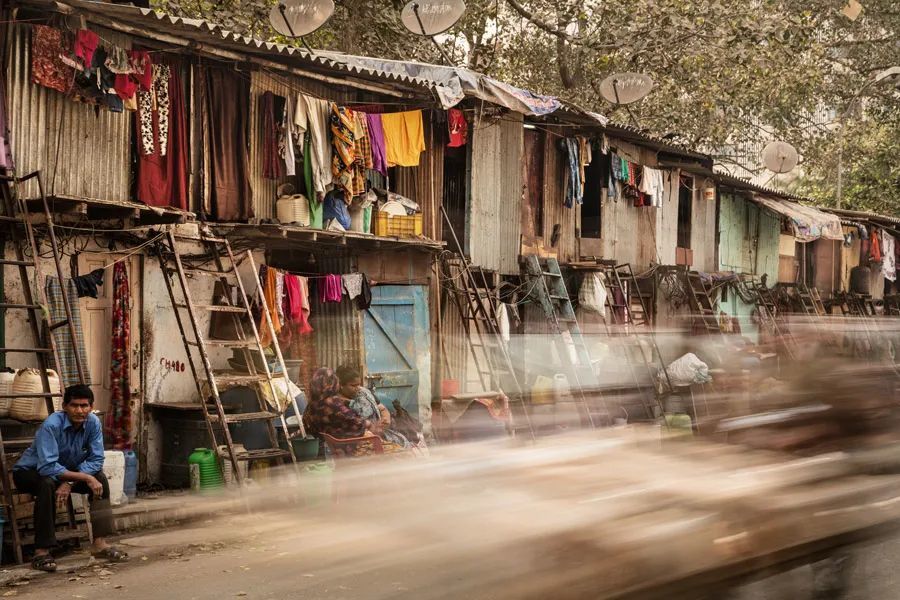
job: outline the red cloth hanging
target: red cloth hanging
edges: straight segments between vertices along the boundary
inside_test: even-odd
[[[449,140],[448,147],[454,148],[464,146],[467,141],[467,122],[463,112],[458,109],[450,109],[448,112],[448,126]]]
[[[161,154],[161,143],[155,143],[153,153],[147,154],[138,151],[137,180],[137,199],[151,206],[169,206],[184,210],[188,210],[187,159],[188,154],[187,141],[187,126],[183,94],[177,66],[173,64],[168,84],[169,102],[168,146],[165,154]],[[148,115],[144,115],[139,107],[135,114],[136,134],[140,136],[142,117],[151,119],[154,136],[158,135],[159,127],[159,110],[154,110]]]
[[[130,392],[130,289],[126,263],[121,261],[116,263],[113,268],[113,310],[111,343],[112,347],[110,370],[110,406],[106,417],[105,432],[112,448],[118,450],[126,450],[131,448],[131,436],[132,416]]]

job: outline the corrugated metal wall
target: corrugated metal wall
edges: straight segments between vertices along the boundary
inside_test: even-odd
[[[274,217],[278,186],[286,182],[291,182],[295,178],[269,179],[263,177],[263,152],[264,132],[262,118],[259,110],[260,96],[267,91],[279,96],[292,97],[292,105],[296,107],[296,95],[300,92],[319,98],[324,98],[340,104],[361,100],[353,91],[339,90],[316,81],[303,78],[283,76],[264,69],[252,71],[251,76],[250,120],[251,126],[249,141],[250,181],[254,206],[254,213],[257,218],[267,219]]]
[[[604,196],[602,209],[601,230],[603,258],[631,264],[636,273],[645,269],[653,262],[659,261],[658,251],[658,217],[654,208],[636,208],[631,203],[622,200],[610,201]],[[647,165],[651,157],[636,146],[616,140],[609,139],[610,147],[616,149],[619,154],[629,160]],[[677,220],[665,226],[674,228],[677,226]]]
[[[6,67],[9,119],[13,156],[18,173],[24,174],[41,168],[46,193],[83,198],[122,201],[129,200],[131,124],[132,112],[114,113],[104,109],[96,111],[94,106],[76,102],[56,91],[31,83],[30,26],[19,25],[12,27],[12,39]],[[105,40],[130,49],[130,38],[104,30],[98,30]],[[22,191],[28,198],[37,196],[36,182],[29,182]]]
[[[423,233],[425,237],[436,240],[441,240],[442,224],[440,212],[443,196],[444,149],[446,143],[442,128],[432,120],[433,111],[424,111],[424,133],[426,149],[421,155],[419,167],[397,167],[395,177],[391,184],[393,190],[418,202],[423,214]]]
[[[469,233],[469,251],[474,265],[506,274],[517,274],[519,270],[518,259],[520,244],[520,208],[522,200],[522,170],[521,166],[524,144],[522,115],[506,114],[497,120],[476,120],[471,126],[472,160],[472,170],[470,200],[470,210],[467,226]]]
[[[276,95],[286,97],[293,95],[290,83],[284,78],[265,71],[255,71],[251,73],[250,100],[250,135],[249,164],[250,183],[252,194],[254,215],[259,218],[266,219],[272,218],[275,213],[274,205],[277,198],[277,187],[283,183],[290,181],[293,178],[270,179],[263,176],[264,160],[264,152],[263,147],[265,135],[262,115],[260,109],[261,96],[266,92],[271,92]]]
[[[556,250],[559,261],[563,263],[578,260],[576,229],[580,223],[580,207],[567,208],[565,204],[567,159],[557,144],[561,140],[562,128],[554,128],[547,131],[544,146],[545,151],[543,179],[544,183],[543,196],[543,243],[546,248]],[[560,228],[560,235],[555,247],[551,246],[552,231],[557,224]]]
[[[361,315],[354,303],[343,295],[341,303],[321,303],[317,293],[311,293],[311,324],[315,330],[317,354],[319,365],[335,368],[343,364],[363,366]],[[329,273],[344,274],[352,272],[354,260],[350,257],[330,258],[319,258],[319,272],[325,274]],[[317,279],[316,284],[323,280]]]
[[[778,270],[778,250],[780,227],[780,218],[760,208],[755,204],[738,195],[728,194],[720,194],[719,269],[750,274],[767,274],[770,281],[776,281]]]

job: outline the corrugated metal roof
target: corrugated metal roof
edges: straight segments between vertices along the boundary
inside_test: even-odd
[[[464,68],[350,55],[331,51],[317,50],[312,53],[302,48],[264,41],[233,32],[217,24],[205,20],[180,17],[149,9],[85,0],[68,0],[61,2],[50,0],[24,0],[21,4],[39,7],[67,14],[79,13],[103,26],[134,35],[146,34],[162,41],[177,42],[180,37],[200,44],[194,46],[198,52],[203,52],[203,44],[241,53],[262,56],[289,66],[321,67],[370,79],[407,84],[411,88],[425,89],[436,94],[445,109],[453,106],[466,97],[479,98],[524,114],[546,114],[559,109],[560,103],[556,98],[536,94]]]

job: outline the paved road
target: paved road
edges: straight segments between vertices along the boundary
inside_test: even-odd
[[[134,560],[127,565],[106,567],[100,565],[79,570],[77,574],[60,573],[33,581],[30,585],[8,589],[23,598],[120,598],[134,600],[157,600],[161,598],[184,600],[226,600],[231,598],[329,600],[452,598],[491,599],[491,584],[474,595],[445,594],[440,591],[455,589],[461,582],[435,564],[434,570],[413,572],[385,557],[367,564],[344,562],[320,549],[310,554],[300,534],[289,529],[270,529],[244,519],[231,519],[227,523],[134,537],[128,541]],[[853,586],[848,600],[900,600],[900,578],[897,563],[900,558],[900,539],[858,549],[851,573]],[[734,600],[804,600],[810,597],[811,572],[807,567],[745,586],[734,594]],[[371,552],[378,554],[379,544],[372,539]]]

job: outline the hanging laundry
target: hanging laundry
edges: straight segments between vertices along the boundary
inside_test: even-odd
[[[106,415],[105,432],[112,448],[118,450],[126,450],[131,448],[132,404],[130,394],[131,384],[130,375],[131,371],[129,358],[131,353],[130,334],[130,320],[131,298],[126,263],[117,261],[113,269],[113,293],[110,374],[110,391],[109,410]]]
[[[98,299],[98,286],[103,285],[105,270],[101,268],[91,271],[88,275],[77,276],[72,278],[76,288],[78,298],[87,297]]]
[[[342,280],[344,289],[351,300],[357,298],[362,292],[362,281],[363,275],[360,273],[350,273],[342,276]]]
[[[294,112],[292,100],[290,96],[284,99],[285,105],[280,126],[279,149],[279,155],[284,163],[286,177],[294,177],[296,173],[295,129],[293,119]]]
[[[153,65],[154,76],[150,91],[138,91],[138,109],[135,113],[135,130],[139,137],[136,171],[136,198],[149,206],[169,206],[183,210],[188,209],[187,124],[187,114],[179,72],[180,61],[173,56],[167,64]]]
[[[419,165],[421,151],[425,151],[423,116],[421,110],[382,114],[381,118],[383,127],[387,162],[387,166],[398,166],[413,167]]]
[[[305,335],[314,331],[309,322],[310,310],[311,307],[309,297],[309,280],[305,277],[295,276],[297,281],[300,296],[301,308],[301,313],[298,320],[297,330],[300,335]]]
[[[343,289],[343,283],[340,275],[329,274],[325,276],[317,282],[319,293],[319,299],[321,303],[338,303],[342,301]]]
[[[332,171],[332,147],[330,137],[330,121],[331,109],[328,101],[318,99],[302,94],[298,94],[294,117],[299,143],[305,148],[309,148],[304,160],[309,160],[311,172],[310,183],[312,189],[307,189],[307,195],[311,202],[315,199],[320,202],[333,180]]]
[[[362,188],[364,193],[365,189],[365,171],[372,169],[374,164],[373,159],[372,145],[368,125],[368,120],[365,114],[354,111],[356,153],[357,167],[359,174],[363,177]]]
[[[358,310],[367,310],[371,305],[372,297],[370,283],[368,277],[362,273],[360,293],[356,298],[356,305]]]
[[[203,67],[206,76],[202,80],[206,87],[203,93],[208,102],[207,111],[209,138],[211,189],[211,218],[220,221],[246,221],[253,217],[252,193],[249,182],[249,163],[247,137],[249,117],[250,87],[249,82],[245,76],[231,68]]]
[[[284,280],[285,276],[283,272],[279,271],[276,271],[276,284],[275,305],[279,320],[284,323],[285,319],[285,315],[283,306],[284,302]]]
[[[104,64],[108,70],[117,75],[124,74],[134,74],[134,69],[131,63],[127,49],[116,46],[108,48],[106,60]]]
[[[269,346],[273,341],[271,329],[273,329],[276,336],[281,332],[282,324],[278,316],[277,303],[277,283],[278,273],[276,269],[261,265],[260,270],[260,278],[263,285],[263,297],[260,301],[264,302],[268,310],[264,309],[260,311],[260,320],[258,325],[258,329],[261,343],[264,348]],[[266,321],[266,313],[271,317],[272,323],[272,328],[269,327]]]
[[[665,193],[665,186],[663,174],[661,170],[644,166],[642,170],[642,175],[640,191],[651,197],[650,206],[662,207]]]
[[[880,247],[879,236],[877,231],[874,227],[870,229],[869,246],[869,253],[868,260],[871,262],[880,263],[882,260],[882,255]]]
[[[68,41],[61,30],[42,25],[32,25],[31,63],[31,82],[64,93],[70,92],[74,78],[74,69],[64,63],[61,57],[67,53]]]
[[[150,52],[146,50],[130,50],[129,55],[134,77],[137,82],[144,91],[150,91],[153,79],[152,62]]]
[[[380,114],[372,114],[366,113],[367,124],[372,152],[372,160],[373,164],[372,169],[380,173],[387,177],[387,163],[384,133],[382,119]]]
[[[261,119],[262,133],[263,177],[270,179],[279,179],[284,177],[284,168],[283,159],[279,154],[280,124],[281,120],[276,118],[276,97],[271,91],[267,91],[259,97],[259,111]]]
[[[576,204],[583,204],[583,192],[581,174],[581,161],[579,155],[578,141],[574,138],[565,138],[562,142],[566,151],[567,171],[567,182],[565,198],[565,206],[570,209]]]
[[[456,109],[449,109],[447,116],[449,139],[448,147],[454,148],[464,146],[467,142],[468,125],[462,110]]]
[[[582,136],[577,136],[578,158],[580,181],[583,190],[586,179],[585,167],[591,163],[591,155],[590,144],[586,138]]]
[[[335,185],[344,191],[344,200],[348,203],[356,196],[365,192],[364,167],[360,168],[357,158],[356,138],[357,130],[357,122],[354,114],[351,109],[332,104],[330,124],[333,144],[332,165],[332,174]]]
[[[895,238],[884,230],[881,232],[882,270],[883,277],[890,282],[895,282],[897,278],[896,267]]]
[[[84,372],[85,384],[91,385],[91,378],[87,360],[87,353],[84,341],[84,334],[78,300],[78,292],[74,282],[70,279],[64,280],[62,286],[58,277],[47,275],[45,285],[45,296],[48,307],[50,323],[58,323],[67,319],[65,307],[64,293],[72,311],[72,320],[71,327],[75,334],[74,343],[70,334],[70,327],[61,327],[54,329],[51,333],[58,351],[59,364],[54,366],[60,377],[64,387],[82,383],[79,376],[77,365],[79,361]]]
[[[74,50],[75,56],[82,61],[82,65],[86,68],[92,65],[95,52],[99,44],[99,36],[95,33],[87,29],[80,29],[75,35]]]

